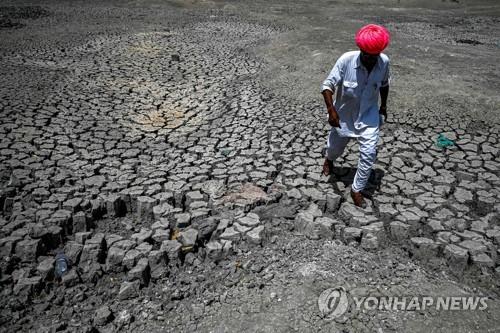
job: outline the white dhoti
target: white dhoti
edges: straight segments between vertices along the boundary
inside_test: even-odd
[[[377,152],[376,151],[376,147],[379,137],[379,131],[368,131],[356,137],[352,137],[340,136],[337,129],[332,127],[330,130],[325,149],[325,157],[334,162],[343,153],[346,146],[350,139],[358,139],[360,154],[357,169],[352,186],[352,191],[359,192],[365,188],[371,172],[372,167],[376,159]]]

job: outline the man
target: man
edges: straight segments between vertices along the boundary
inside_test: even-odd
[[[343,152],[350,138],[356,138],[360,146],[360,155],[356,174],[351,189],[351,196],[356,206],[362,206],[364,201],[361,192],[366,186],[376,155],[376,147],[379,136],[379,127],[387,118],[386,106],[389,89],[390,74],[389,69],[389,58],[381,52],[389,45],[390,35],[384,27],[372,23],[363,27],[356,33],[355,40],[360,51],[346,52],[338,59],[330,73],[322,85],[321,91],[324,98],[328,113],[328,122],[332,127],[327,138],[325,160],[323,167],[323,173],[327,176],[331,174],[333,169],[333,163]],[[333,96],[336,91],[335,103],[333,101]],[[380,93],[380,108],[378,105]]]

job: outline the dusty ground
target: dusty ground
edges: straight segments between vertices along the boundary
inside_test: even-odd
[[[199,1],[52,1],[48,2],[6,1],[0,2],[0,237],[1,331],[60,332],[392,332],[496,332],[500,330],[500,205],[498,149],[500,69],[497,64],[500,47],[500,6],[494,1]],[[376,165],[367,193],[371,198],[368,207],[356,210],[346,195],[357,163],[357,146],[352,143],[338,163],[337,177],[321,177],[322,149],[328,130],[319,86],[341,53],[355,49],[353,34],[367,22],[384,23],[392,33],[392,42],[386,53],[391,57],[392,80],[389,101],[389,122],[384,125]],[[487,310],[357,311],[351,302],[354,295],[433,296],[486,296]],[[318,298],[325,289],[342,286],[349,292],[349,309],[341,316],[329,321],[319,310]],[[61,282],[53,276],[55,253],[63,250],[72,266]],[[440,132],[458,144],[442,150],[434,144]]]

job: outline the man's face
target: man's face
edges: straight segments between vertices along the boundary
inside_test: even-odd
[[[361,56],[361,61],[364,66],[367,67],[371,68],[372,67],[376,64],[379,56],[379,54],[369,54],[365,52],[361,51],[360,58]]]

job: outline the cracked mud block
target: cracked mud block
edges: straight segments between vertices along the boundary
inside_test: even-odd
[[[364,226],[361,227],[362,231],[362,236],[369,235],[374,236],[369,238],[373,240],[373,245],[378,245],[379,248],[383,248],[387,245],[388,237],[386,232],[385,227],[383,222],[375,222],[368,225]],[[377,238],[376,239],[376,243],[375,241],[373,237]]]
[[[150,252],[148,257],[148,261],[150,268],[150,278],[154,281],[160,279],[164,277],[168,274],[167,266],[168,262],[168,258],[166,252],[161,250],[155,250]]]
[[[118,299],[123,300],[134,298],[136,298],[139,294],[140,284],[140,280],[136,280],[131,282],[127,281],[123,282],[120,287],[117,297]]]
[[[163,241],[171,239],[170,238],[170,230],[168,229],[163,229],[159,228],[154,230],[152,235],[151,237],[154,242],[161,244]]]
[[[469,255],[467,250],[463,248],[453,244],[448,244],[444,249],[444,255],[448,262],[448,263],[454,272],[459,273],[463,271],[467,267]]]
[[[106,261],[106,271],[122,271],[122,263],[124,263],[125,256],[128,251],[132,249],[136,246],[136,242],[129,240],[120,240],[111,245],[108,251]]]
[[[137,217],[139,221],[147,222],[148,221],[152,221],[154,217],[153,212],[153,208],[156,204],[156,199],[146,196],[139,196],[137,199]]]
[[[180,232],[178,238],[182,245],[184,249],[186,248],[191,249],[194,247],[198,239],[198,234],[199,234],[198,230],[197,230],[193,228],[189,228]]]
[[[390,223],[390,234],[393,239],[398,242],[402,242],[408,239],[410,235],[410,225],[407,224],[399,221],[395,221]]]
[[[314,223],[318,225],[319,229],[318,233],[320,237],[320,238],[327,239],[333,239],[334,237],[334,231],[335,233],[334,225],[339,223],[340,222],[336,220],[328,217],[319,217],[315,219]]]
[[[23,261],[30,262],[36,262],[38,256],[43,255],[44,247],[40,239],[25,239],[16,243],[15,250],[15,255]]]
[[[54,268],[55,259],[50,257],[41,261],[38,265],[36,269],[38,273],[42,280],[43,281],[50,280],[53,278]]]
[[[326,195],[326,207],[329,212],[336,212],[338,209],[340,205],[341,201],[341,196],[335,193],[333,193],[329,191]]]
[[[362,229],[353,227],[345,227],[343,231],[342,237],[343,241],[347,244],[349,244],[352,242],[358,243],[361,241]]]
[[[254,228],[246,233],[246,240],[250,243],[256,245],[261,245],[263,241],[264,231],[265,231],[265,227],[261,225]]]
[[[66,256],[69,260],[70,265],[76,266],[79,263],[81,254],[83,250],[84,246],[82,244],[72,241],[68,241],[70,242],[67,242],[64,248],[64,252]]]
[[[237,242],[239,242],[240,241],[242,236],[242,232],[238,231],[234,226],[229,226],[231,227],[226,228],[222,234],[220,235],[220,239],[228,241]]]
[[[180,256],[182,245],[179,241],[175,240],[168,240],[163,242],[161,246],[160,251],[164,251],[167,255],[170,263],[174,264],[178,264],[180,259]]]
[[[48,221],[48,224],[61,227],[66,235],[72,233],[71,226],[72,228],[72,215],[70,211],[61,209],[62,210],[58,210],[53,213]]]
[[[97,326],[103,326],[113,319],[113,315],[109,307],[107,306],[103,306],[98,309],[95,312],[93,319],[94,324]]]
[[[200,242],[202,245],[211,240],[217,228],[218,224],[218,220],[214,217],[209,217],[209,218],[195,222],[192,226],[194,229],[198,230],[198,238]]]
[[[380,243],[379,238],[375,235],[371,233],[363,233],[360,245],[360,247],[368,251],[374,251],[376,250],[380,247]]]
[[[141,258],[133,268],[128,271],[127,275],[127,279],[130,281],[134,281],[138,280],[139,281],[141,286],[144,286],[148,284],[150,279],[150,269],[149,265],[148,258]]]
[[[89,265],[99,263],[104,263],[105,256],[107,248],[106,247],[106,242],[104,234],[96,234],[91,238],[86,240],[81,253],[80,258],[80,265]]]
[[[23,299],[27,299],[32,296],[39,292],[43,285],[41,276],[37,276],[29,278],[28,277],[19,279],[17,283],[13,289],[14,294],[19,296],[23,298]]]
[[[108,194],[105,199],[106,209],[108,216],[115,217],[123,216],[127,213],[127,208],[120,195],[116,194]]]
[[[439,246],[436,242],[431,239],[422,237],[414,237],[410,239],[411,247],[411,252],[415,258],[424,261],[428,261],[433,259],[438,256]]]
[[[146,242],[150,240],[153,234],[153,231],[147,228],[141,228],[140,232],[132,234],[131,237],[131,239],[135,241],[138,245],[139,244]]]

